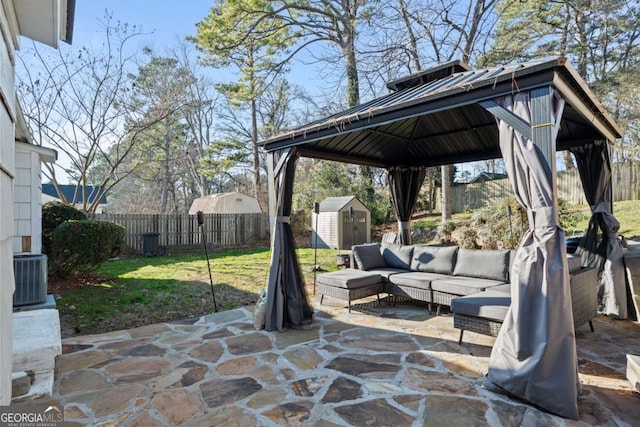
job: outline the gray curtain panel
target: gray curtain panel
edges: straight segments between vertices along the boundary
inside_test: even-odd
[[[269,331],[282,330],[288,328],[301,328],[312,323],[313,311],[308,301],[303,277],[297,259],[295,241],[290,222],[294,179],[297,154],[295,149],[283,149],[269,155],[269,161],[273,162],[273,169],[274,189],[276,205],[276,220],[272,246],[271,262],[267,298],[265,329]]]
[[[496,101],[489,110],[498,117],[501,150],[510,181],[519,202],[528,212],[529,228],[518,247],[511,271],[511,305],[492,349],[485,385],[488,389],[512,395],[550,412],[567,418],[578,419],[578,381],[577,360],[564,232],[559,226],[555,198],[553,168],[550,162],[555,161],[555,139],[565,102],[549,87],[519,93]]]
[[[599,311],[605,315],[621,319],[628,319],[630,314],[635,318],[635,313],[628,311],[627,296],[627,287],[622,245],[617,236],[620,225],[612,212],[612,197],[611,164],[608,145],[603,141],[572,149],[580,175],[587,201],[590,206],[592,214],[589,223],[587,233],[580,243],[579,251],[582,255],[582,265],[598,268],[601,273],[598,291]]]
[[[410,229],[410,221],[420,189],[424,181],[426,174],[426,167],[393,167],[388,170],[388,179],[394,206],[398,222],[398,233],[399,243],[406,245],[410,245],[412,241]]]

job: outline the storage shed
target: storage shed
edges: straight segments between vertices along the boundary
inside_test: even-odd
[[[188,214],[195,214],[199,211],[211,214],[237,214],[262,213],[258,200],[254,198],[239,192],[231,192],[227,193],[221,193],[213,194],[201,197],[194,200]]]
[[[342,197],[329,197],[320,203],[318,214],[312,212],[312,247],[315,247],[317,239],[317,248],[345,249],[350,250],[353,244],[370,243],[371,215],[367,207],[354,196],[344,196]]]

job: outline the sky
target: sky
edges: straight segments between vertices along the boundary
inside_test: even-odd
[[[106,9],[112,14],[113,19],[133,25],[141,26],[142,31],[150,34],[141,38],[139,42],[153,48],[155,52],[161,55],[167,52],[169,48],[175,47],[188,36],[196,35],[196,23],[202,20],[208,13],[213,4],[213,0],[76,0],[73,41],[72,45],[76,48],[89,44],[94,39],[97,45],[104,37],[100,30],[99,20],[104,17]],[[309,93],[317,93],[316,88],[320,86],[324,86],[321,74],[314,66],[303,65],[301,61],[293,60],[288,78],[290,82],[303,86]],[[236,79],[231,71],[211,70],[211,78],[215,81],[228,81]],[[305,58],[304,52],[301,52],[300,58]]]
[[[196,23],[206,16],[212,4],[212,0],[78,0],[76,4],[73,46],[80,46],[87,40],[91,39],[98,34],[98,19],[104,16],[105,9],[109,11],[115,19],[134,25],[140,25],[145,32],[154,31],[148,38],[149,44],[160,52],[165,48],[175,45],[177,40],[196,33]]]

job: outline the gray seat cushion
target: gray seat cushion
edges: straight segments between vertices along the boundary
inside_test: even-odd
[[[499,322],[503,322],[511,302],[510,295],[500,292],[488,290],[480,293],[453,299],[451,303],[451,312],[455,314],[461,314],[494,320]]]
[[[427,290],[431,289],[430,285],[431,281],[448,277],[449,276],[436,273],[414,272],[406,272],[392,275],[388,277],[389,282],[401,286],[407,286]]]
[[[381,245],[383,258],[387,267],[398,268],[406,270],[410,270],[414,246],[410,245],[400,245],[396,244],[382,243]]]
[[[372,244],[354,245],[352,248],[353,255],[358,267],[362,270],[368,270],[376,268],[386,267],[385,261],[381,253],[381,248],[378,243]]]
[[[379,274],[382,278],[388,281],[389,276],[396,274],[402,273],[406,273],[408,271],[407,270],[395,268],[386,267],[384,268],[375,268],[368,271],[370,272]]]
[[[464,276],[481,278],[509,282],[509,264],[510,258],[508,250],[475,250],[462,248],[458,250],[456,263],[453,274],[457,276]]]
[[[455,263],[455,259],[458,248],[457,246],[446,246],[442,247],[434,246],[415,246],[414,248],[411,266],[411,271],[418,271],[434,273],[448,274],[452,274]]]
[[[504,282],[495,280],[460,276],[451,276],[446,278],[434,280],[430,283],[433,290],[447,293],[455,295],[468,295],[477,293],[498,285],[504,284]]]
[[[510,294],[511,290],[511,286],[508,282],[507,284],[503,284],[491,287],[486,290],[505,293]]]
[[[337,271],[321,274],[317,276],[318,283],[329,286],[338,287],[349,289],[353,289],[376,284],[382,283],[382,277],[378,274],[355,269],[345,269]]]

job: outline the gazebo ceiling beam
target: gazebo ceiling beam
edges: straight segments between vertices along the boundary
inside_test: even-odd
[[[302,146],[297,149],[301,156],[306,157],[324,160],[368,166],[383,168],[388,166],[386,163],[374,158],[359,156],[346,155],[320,149],[313,148],[309,146]]]

